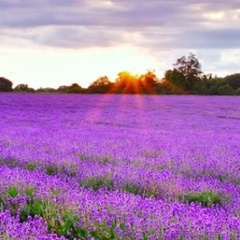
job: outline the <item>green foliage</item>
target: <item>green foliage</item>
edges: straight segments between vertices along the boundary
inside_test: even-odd
[[[27,84],[20,84],[16,86],[13,90],[15,92],[34,92],[36,91],[32,88],[29,88]]]
[[[91,188],[95,191],[99,190],[101,188],[107,188],[107,190],[112,190],[114,188],[114,184],[113,180],[109,179],[109,178],[105,176],[103,177],[90,177],[87,179],[80,182],[79,185],[84,187],[85,188]]]
[[[56,165],[52,164],[47,164],[45,168],[46,174],[49,175],[54,175],[58,173],[59,171],[58,167]]]
[[[156,197],[160,194],[159,193],[158,191],[159,191],[155,185],[155,187],[153,186],[149,187],[148,187],[144,190],[143,195],[144,199],[146,197]]]
[[[82,237],[82,234],[86,235],[83,229],[76,227],[75,224],[79,222],[79,218],[76,216],[74,212],[69,210],[65,210],[60,220],[56,222],[56,224],[54,228],[56,232],[59,236],[63,236],[67,238],[70,236],[72,237],[70,238],[77,238]]]
[[[97,230],[95,230],[90,233],[93,238],[94,236],[94,239],[105,240],[112,240],[117,239],[116,227],[115,223],[114,225],[113,223],[111,227],[108,227],[108,225],[104,223],[101,224],[97,226]]]
[[[186,196],[185,200],[187,203],[196,202],[200,203],[205,207],[211,207],[213,205],[217,204],[221,204],[221,198],[219,194],[218,193],[214,193],[209,191],[204,191],[206,192],[192,193],[188,193]]]
[[[90,158],[91,157],[86,154],[82,153],[80,154],[79,155],[80,160],[85,161],[85,160],[89,160]]]
[[[18,198],[19,193],[18,189],[14,186],[9,186],[7,190],[2,195],[0,198],[0,202],[2,206],[3,210],[9,209],[12,216],[16,216],[19,208],[20,207],[20,203]]]
[[[229,84],[233,89],[234,90],[238,90],[236,89],[240,88],[240,73],[234,73],[236,74],[232,74],[227,76],[223,78],[223,80],[225,84]]]
[[[0,196],[0,211],[5,211],[6,209],[6,202],[4,198],[4,196]]]
[[[27,221],[28,216],[34,217],[35,216],[43,216],[43,204],[42,200],[38,199],[34,200],[33,199],[28,203],[29,204],[24,207],[23,208],[20,213],[20,221],[22,222]]]
[[[218,240],[222,240],[222,237],[220,233],[219,233],[217,238]]]
[[[25,193],[29,198],[30,196],[31,201],[33,198],[33,196],[36,191],[37,190],[33,187],[28,187],[25,189]]]
[[[124,189],[127,193],[130,193],[136,195],[140,195],[142,198],[155,197],[158,195],[158,191],[156,187],[147,187],[145,188],[141,187],[138,185],[134,183],[129,183],[129,182],[125,184]]]
[[[62,165],[63,166],[58,167],[58,172],[61,172],[65,174],[69,177],[73,177],[77,175],[76,174],[78,170],[78,168],[76,164],[69,162],[67,162]]]
[[[37,164],[32,162],[31,162],[26,165],[26,169],[31,170],[29,171],[33,171],[37,166]]]
[[[7,193],[8,195],[13,198],[16,198],[18,194],[18,189],[14,186],[10,186],[9,188],[8,186]]]
[[[49,232],[55,232],[59,236],[63,236],[68,239],[87,239],[91,234],[85,229],[78,226],[79,220],[78,216],[73,211],[66,208],[61,209],[50,201],[37,198],[38,199],[34,199],[35,188],[29,187],[25,189],[25,194],[29,197],[27,200],[26,205],[20,208],[20,204],[18,204],[18,201],[10,203],[9,210],[14,217],[20,209],[20,222],[24,222],[28,220],[28,217],[32,217],[32,218],[36,216],[41,217],[45,220],[48,226]],[[2,195],[0,198],[0,202],[1,210],[6,211],[6,203],[8,198],[11,197],[15,199],[18,195],[18,190],[15,186],[10,186]],[[112,238],[103,238],[108,236],[109,233],[104,234],[101,232],[103,228],[101,225],[100,230],[101,234],[96,231],[92,234],[94,235],[105,236],[98,239],[114,239]],[[110,233],[113,230],[109,230]]]
[[[40,88],[35,91],[38,93],[56,93],[54,92],[58,91],[53,88],[48,87],[44,88]],[[59,92],[61,92],[60,90]]]
[[[19,166],[19,162],[15,159],[13,158],[0,158],[0,165],[5,165],[9,167],[14,167]]]
[[[235,91],[235,95],[240,95],[240,87]]]
[[[232,87],[228,84],[228,83],[224,85],[219,87],[218,89],[218,93],[221,95],[233,95],[234,93],[234,91]]]
[[[169,70],[165,72],[165,80],[171,84],[168,84],[168,86],[165,82],[165,87],[167,87],[171,90],[174,91],[178,91],[179,93],[183,93],[186,89],[185,90],[186,80],[183,74],[175,69],[173,70]]]
[[[83,88],[76,83],[73,83],[72,85],[67,88],[66,92],[69,93],[82,93],[83,90],[81,89]]]
[[[81,153],[79,156],[80,160],[85,161],[96,161],[100,163],[104,164],[108,163],[111,159],[112,158],[111,155],[102,155],[100,156],[96,155],[98,156],[83,154],[85,153]]]
[[[143,235],[143,240],[148,240],[149,239],[147,233],[144,232]]]
[[[137,184],[131,183],[126,183],[125,187],[125,191],[133,194],[136,195],[140,193],[141,189]]]
[[[127,228],[126,227],[125,223],[120,223],[120,225],[119,225],[122,231],[126,231]]]
[[[201,81],[199,81],[195,84],[194,89],[195,92],[199,94],[216,95],[218,94],[218,88],[224,84],[223,79],[216,76],[212,77],[212,75],[210,74],[208,75],[203,75]]]
[[[88,237],[88,234],[86,230],[75,226],[79,221],[79,219],[72,210],[69,210],[65,209],[60,212],[57,206],[50,202],[45,200],[37,199],[33,199],[21,210],[20,215],[20,221],[22,222],[27,221],[28,217],[29,216],[33,217],[36,216],[43,217],[44,219],[47,223],[49,231],[53,231],[57,233],[59,237],[60,236],[63,236],[67,238],[74,239],[78,239],[84,237]]]
[[[7,190],[1,194],[0,199],[0,210],[5,211],[7,208],[7,202],[9,198],[13,198],[13,199],[17,198],[18,194],[19,194],[18,189],[14,186],[9,186]],[[17,211],[18,206],[18,202],[16,201],[11,201],[10,206],[10,211],[12,215],[15,215]]]
[[[77,83],[73,83],[72,85],[68,86],[60,86],[55,92],[55,89],[46,88],[44,89],[46,93],[47,92],[52,92],[67,93],[83,93],[84,91],[84,89]]]
[[[106,155],[102,157],[102,163],[105,164],[107,163],[111,160],[111,156],[110,155]]]
[[[176,84],[170,80],[166,78],[165,78],[163,82],[161,84],[163,89],[163,93],[166,94],[185,94],[186,92],[186,90],[185,90],[181,87]],[[171,71],[170,69],[169,71]]]
[[[202,76],[201,66],[198,60],[195,56],[194,54],[190,53],[188,57],[184,56],[176,60],[178,61],[174,64],[174,68],[175,69],[166,71],[165,76],[165,80],[170,82],[178,87],[182,89],[182,91],[192,91],[195,87],[196,89],[196,84],[201,81],[202,77],[201,74]]]

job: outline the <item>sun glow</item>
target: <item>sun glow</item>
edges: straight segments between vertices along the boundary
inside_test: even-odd
[[[118,73],[126,70],[133,74],[140,74],[144,73],[149,69],[157,68],[159,64],[156,59],[150,56],[141,49],[129,46],[122,46],[118,47],[98,48],[91,48],[83,50],[63,49],[58,48],[52,49],[44,48],[22,49],[18,48],[6,49],[0,49],[1,74],[12,81],[16,85],[22,83],[26,83],[31,87],[35,88],[44,87],[52,87],[56,88],[62,85],[69,85],[73,83],[77,83],[83,87],[87,87],[95,80],[102,76],[108,76],[111,81],[115,81],[118,76]]]

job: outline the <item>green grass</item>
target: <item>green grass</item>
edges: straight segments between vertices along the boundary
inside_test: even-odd
[[[52,164],[47,164],[45,167],[46,174],[49,175],[56,175],[59,171],[58,167],[56,165]]]
[[[131,183],[126,183],[125,186],[125,191],[129,193],[131,193],[135,195],[139,194],[141,190],[141,189],[137,184]]]
[[[17,197],[18,193],[18,189],[14,186],[9,186],[7,190],[7,193],[10,197],[15,198]]]
[[[202,206],[207,207],[212,207],[212,206],[217,204],[221,205],[222,204],[221,197],[218,193],[216,193],[209,191],[206,191],[197,193],[194,192],[188,193],[185,198],[185,202],[189,203],[189,204],[193,202],[197,202],[202,204]]]
[[[27,169],[31,171],[35,170],[35,169],[37,166],[37,164],[32,162],[30,162],[26,165],[26,169]]]
[[[85,188],[91,188],[95,191],[99,190],[101,188],[106,188],[108,190],[112,190],[114,188],[114,184],[113,180],[109,179],[109,178],[105,176],[103,177],[89,177],[88,179],[84,179],[86,180],[80,182],[79,185],[84,187]]]

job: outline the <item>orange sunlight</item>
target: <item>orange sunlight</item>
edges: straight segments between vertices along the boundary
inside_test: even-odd
[[[131,46],[123,45],[125,46],[119,46],[103,48],[73,49],[61,49],[57,48],[53,49],[43,48],[30,48],[28,49],[12,48],[8,50],[0,48],[0,60],[3,64],[2,69],[2,75],[7,78],[13,81],[14,85],[25,83],[34,88],[45,87],[50,87],[57,88],[63,85],[70,85],[73,83],[77,83],[83,87],[87,87],[94,81],[100,77],[104,76],[108,76],[111,81],[115,81],[119,77],[118,73],[124,71],[128,81],[132,80],[140,74],[146,73],[147,69],[154,69],[159,72],[160,62],[143,49]],[[160,72],[156,73],[161,76]]]

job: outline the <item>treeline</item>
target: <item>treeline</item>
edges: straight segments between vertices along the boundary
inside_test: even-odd
[[[61,86],[57,89],[49,88],[42,88],[36,89],[31,88],[26,84],[20,84],[13,88],[12,87],[12,82],[4,77],[0,78],[0,91],[5,92],[27,92],[50,93],[63,93],[100,94],[107,94],[105,93],[114,94],[190,94],[213,95],[240,95],[240,73],[232,74],[222,78],[215,76],[213,78],[212,74],[204,74],[201,69],[201,65],[194,54],[190,53],[188,57],[184,56],[178,59],[171,70],[167,70],[164,75],[164,78],[160,79],[156,76],[155,72],[150,70],[143,74],[139,75],[133,75],[126,71],[120,72],[114,82],[110,81],[108,77],[106,76],[101,77],[96,80],[87,88],[82,88],[78,83],[74,83],[69,86]]]

